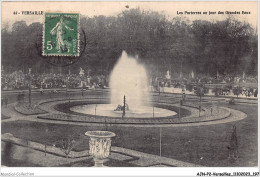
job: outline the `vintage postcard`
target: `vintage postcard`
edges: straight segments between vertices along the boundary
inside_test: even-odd
[[[192,1],[181,2],[161,1],[110,2],[36,1],[31,2],[23,1],[1,1],[1,14],[1,176],[137,176],[259,176],[258,157],[258,1],[241,2],[237,1],[208,2]]]

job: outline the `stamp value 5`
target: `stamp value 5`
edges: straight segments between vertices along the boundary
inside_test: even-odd
[[[45,13],[45,18],[43,32],[43,55],[46,56],[79,56],[79,14],[75,13]]]

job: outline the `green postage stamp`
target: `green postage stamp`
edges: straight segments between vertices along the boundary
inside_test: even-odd
[[[45,13],[45,17],[43,33],[43,55],[46,56],[79,56],[79,14],[75,13]]]

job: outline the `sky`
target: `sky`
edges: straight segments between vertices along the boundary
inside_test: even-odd
[[[13,12],[30,11],[58,12],[75,12],[90,17],[101,15],[108,16],[115,16],[124,10],[127,10],[133,8],[139,8],[143,10],[150,10],[159,12],[163,14],[168,18],[173,18],[177,16],[185,17],[191,21],[200,19],[203,20],[216,21],[225,19],[228,15],[219,15],[218,11],[237,11],[241,12],[243,11],[250,12],[250,14],[238,15],[232,15],[237,19],[241,21],[245,21],[252,25],[252,27],[256,29],[258,20],[257,10],[257,2],[248,2],[235,1],[231,2],[2,2],[1,18],[2,24],[2,28],[7,24],[9,25],[9,29],[11,29],[13,23],[16,21],[24,20],[28,25],[34,22],[39,22],[43,23],[44,20],[43,15],[14,15]],[[191,11],[196,12],[208,12],[210,11],[215,12],[218,14],[212,15],[202,15],[194,15],[182,14],[184,15],[177,14],[177,10],[179,12]]]

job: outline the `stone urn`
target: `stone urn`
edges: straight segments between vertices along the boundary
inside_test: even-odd
[[[93,158],[95,163],[94,167],[104,167],[103,163],[106,158],[110,155],[111,147],[111,138],[115,136],[115,133],[107,131],[89,131],[85,133],[85,135],[90,137],[89,146],[89,154],[94,157]]]

